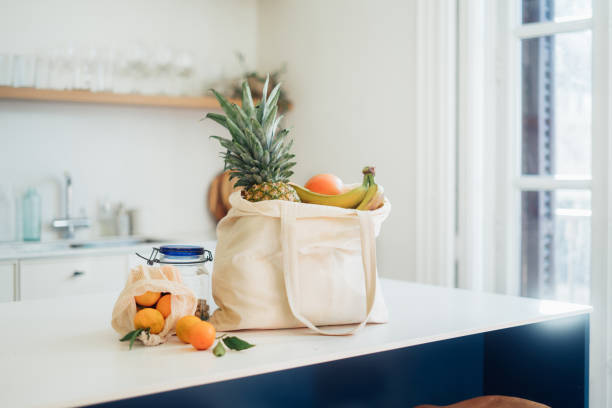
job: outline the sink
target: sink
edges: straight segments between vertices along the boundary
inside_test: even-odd
[[[145,238],[133,237],[131,238],[118,238],[102,240],[97,240],[74,242],[69,243],[67,247],[75,249],[88,248],[95,248],[122,247],[127,246],[136,246],[140,245],[160,243],[165,241],[149,238]]]

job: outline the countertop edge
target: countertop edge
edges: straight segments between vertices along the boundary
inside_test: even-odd
[[[182,389],[259,375],[296,368],[303,367],[371,354],[404,348],[476,334],[549,321],[586,314],[591,315],[592,307],[583,305],[583,309],[553,315],[546,317],[527,319],[523,321],[507,322],[501,323],[492,327],[490,326],[472,330],[463,330],[446,334],[413,339],[354,350],[350,352],[332,353],[323,357],[315,357],[307,361],[293,360],[261,367],[239,369],[233,372],[220,375],[213,375],[207,374],[205,378],[199,377],[174,383],[152,384],[130,393],[119,392],[113,395],[95,397],[86,401],[77,399],[64,402],[53,407],[74,406],[80,406],[107,403],[120,400],[134,398]]]

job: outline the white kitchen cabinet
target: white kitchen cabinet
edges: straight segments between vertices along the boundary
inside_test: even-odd
[[[127,255],[107,255],[105,256],[46,258],[20,261],[19,267],[20,273],[20,300],[40,299],[91,293],[98,293],[121,290],[126,282],[128,261]]]
[[[0,302],[9,302],[14,300],[15,294],[14,280],[16,264],[15,262],[0,262]]]

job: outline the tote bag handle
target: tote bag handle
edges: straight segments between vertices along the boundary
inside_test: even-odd
[[[339,336],[352,335],[364,327],[369,319],[373,309],[376,291],[376,257],[375,230],[372,217],[367,211],[359,211],[358,215],[360,226],[360,233],[366,297],[366,316],[359,324],[348,330],[339,331],[322,329],[314,325],[309,319],[302,315],[300,305],[300,292],[298,274],[297,244],[295,231],[296,223],[295,209],[290,205],[281,205],[281,235],[283,258],[283,268],[286,293],[290,309],[294,317],[308,328],[322,335]]]

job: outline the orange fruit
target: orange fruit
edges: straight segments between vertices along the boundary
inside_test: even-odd
[[[152,308],[144,308],[136,313],[134,317],[134,325],[136,329],[144,329],[149,328],[151,334],[157,334],[161,332],[164,326],[165,322],[164,318],[161,313],[157,310]]]
[[[308,180],[304,187],[314,192],[322,194],[331,195],[336,195],[342,193],[344,184],[340,178],[332,174],[320,174],[314,176]]]
[[[205,350],[212,346],[215,340],[216,331],[213,325],[205,321],[201,321],[200,323],[196,324],[191,328],[190,333],[190,342],[195,349],[201,350]]]
[[[170,315],[171,311],[171,294],[167,294],[163,296],[158,300],[156,307],[157,310],[160,311],[164,318],[166,318]]]
[[[186,343],[190,343],[190,336],[192,328],[197,324],[202,322],[201,319],[196,316],[192,315],[188,315],[181,317],[178,321],[176,325],[176,333],[180,340]]]
[[[138,305],[145,306],[147,307],[155,305],[155,304],[158,300],[160,298],[161,294],[160,292],[155,292],[147,291],[147,292],[141,295],[137,296],[135,296],[135,300]]]

